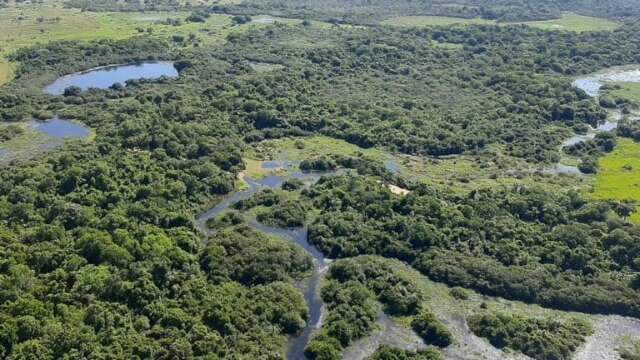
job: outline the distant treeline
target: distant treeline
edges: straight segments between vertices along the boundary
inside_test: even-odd
[[[213,5],[195,5],[174,0],[159,0],[147,1],[131,0],[124,2],[113,0],[66,0],[65,6],[95,11],[138,11],[208,9],[215,12],[254,15],[261,14],[349,23],[372,23],[392,16],[413,15],[432,15],[468,18],[484,18],[503,22],[541,20],[559,18],[563,11],[572,11],[582,14],[610,18],[640,17],[640,3],[636,0],[616,0],[605,2],[593,0],[443,0],[349,0],[345,1],[333,0],[245,0],[237,4]]]

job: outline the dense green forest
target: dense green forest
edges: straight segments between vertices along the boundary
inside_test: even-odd
[[[416,353],[383,345],[370,359],[442,359],[441,350],[457,342],[453,333],[423,301],[427,296],[412,279],[394,270],[383,258],[402,260],[437,282],[561,310],[640,317],[640,229],[626,221],[633,208],[625,203],[592,200],[575,190],[554,191],[543,186],[512,185],[478,189],[465,194],[420,183],[390,172],[378,160],[360,156],[311,157],[296,165],[306,171],[353,169],[347,174],[325,177],[312,186],[291,179],[280,190],[262,191],[233,205],[233,211],[207,222],[207,235],[196,225],[196,216],[241,188],[237,176],[248,167],[245,154],[267,140],[321,135],[359,146],[422,159],[485,153],[492,148],[535,167],[558,163],[560,145],[566,137],[608,117],[604,105],[571,85],[572,77],[616,65],[640,63],[640,23],[628,24],[613,32],[551,32],[520,26],[478,26],[395,29],[384,27],[347,27],[305,22],[298,25],[274,24],[231,33],[221,46],[185,46],[183,39],[161,39],[143,34],[127,40],[45,43],[16,51],[8,59],[18,64],[14,81],[0,88],[0,119],[9,124],[0,134],[2,142],[21,136],[23,121],[61,116],[89,126],[97,132],[93,142],[69,142],[60,148],[0,167],[0,357],[14,359],[219,359],[283,359],[287,337],[300,333],[311,317],[299,282],[314,273],[313,259],[296,244],[251,229],[248,219],[279,228],[308,227],[310,242],[329,258],[337,258],[322,279],[320,295],[328,311],[324,323],[305,348],[310,359],[339,359],[343,349],[374,332],[380,313],[409,319],[408,326],[432,348]],[[536,7],[528,1],[476,1],[462,7],[431,2],[314,2],[308,1],[248,2],[226,7],[203,7],[207,11],[245,14],[268,13],[343,22],[366,11],[366,19],[380,19],[382,15],[422,12],[506,20],[556,17],[561,10],[578,9],[614,17],[632,15],[636,8],[581,2],[548,0]],[[535,354],[549,350],[549,358],[561,358],[575,349],[590,331],[582,324],[558,324],[506,316],[483,315],[469,320],[473,330],[496,345]],[[180,77],[130,81],[104,90],[72,88],[55,97],[41,90],[59,76],[99,66],[155,60],[173,60]],[[67,5],[97,10],[184,9],[178,2],[106,2],[70,0]],[[615,138],[601,134],[592,141],[562,150],[578,157],[596,157],[616,147]],[[557,329],[563,340],[533,348],[522,328]],[[637,124],[624,122],[619,134],[637,139]],[[388,183],[406,188],[408,195],[393,194]],[[255,71],[254,64],[273,65],[265,71]],[[505,327],[501,338],[496,337],[492,327]],[[465,291],[452,290],[462,300]]]
[[[571,359],[574,350],[578,348],[592,332],[589,324],[579,320],[574,320],[563,322],[552,319],[533,319],[501,314],[486,314],[473,316],[469,321],[470,327],[478,335],[486,338],[494,345],[500,348],[510,348],[521,352],[537,360],[566,359]]]
[[[310,189],[302,191],[299,206],[313,206],[315,215],[309,225],[309,240],[331,258],[346,258],[364,254],[378,255],[404,260],[433,279],[453,285],[473,288],[483,293],[536,303],[559,309],[638,316],[640,312],[635,278],[617,276],[620,272],[639,272],[640,250],[636,245],[640,229],[624,223],[629,210],[620,204],[588,201],[575,192],[553,194],[541,188],[519,187],[481,190],[462,196],[418,186],[406,197],[395,195],[378,181],[357,176],[324,178]],[[256,202],[271,193],[260,193],[247,202],[275,208],[275,203]]]

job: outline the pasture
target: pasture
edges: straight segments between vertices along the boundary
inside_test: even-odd
[[[619,138],[617,147],[613,152],[601,158],[599,162],[599,172],[597,174],[592,197],[596,199],[611,200],[621,200],[640,201],[640,144],[629,139]],[[635,212],[630,219],[636,223],[640,223],[640,213]]]
[[[399,17],[395,17],[382,21],[382,24],[396,26],[414,27],[437,26],[457,25],[476,24],[495,24],[495,21],[478,18],[470,18],[472,19],[441,16],[401,16]]]
[[[614,90],[610,91],[610,94],[615,96],[629,100],[636,103],[640,104],[640,83],[623,82],[625,83],[614,83],[621,88]]]
[[[546,30],[559,30],[579,32],[592,31],[612,31],[619,27],[619,23],[609,20],[603,18],[599,18],[580,15],[573,13],[564,13],[560,19],[556,19],[541,21],[534,21],[518,23],[529,26]]]

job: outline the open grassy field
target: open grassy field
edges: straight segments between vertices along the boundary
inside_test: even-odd
[[[0,58],[0,85],[1,85],[8,81],[12,78],[13,70],[14,72],[15,65],[11,63]]]
[[[640,83],[622,82],[620,83],[614,83],[622,88],[614,90],[609,93],[611,94],[640,104]]]
[[[142,32],[150,31],[154,36],[163,37],[169,37],[173,35],[180,35],[187,36],[192,33],[196,35],[199,40],[206,43],[222,42],[231,27],[230,17],[225,15],[214,15],[209,18],[206,23],[191,23],[183,22],[188,13],[96,13],[84,12],[74,9],[64,9],[58,6],[44,6],[39,7],[27,6],[11,7],[0,12],[0,85],[10,79],[13,67],[4,60],[8,54],[20,48],[44,42],[64,40],[88,41],[102,39],[123,39],[138,35]],[[182,24],[178,26],[159,24],[158,21],[170,18],[181,18]]]
[[[564,13],[562,18],[550,20],[513,23],[500,23],[504,25],[524,24],[533,27],[549,30],[562,30],[579,32],[588,31],[610,31],[614,30],[620,26],[620,24],[606,19],[579,15],[572,13]],[[418,27],[431,26],[443,26],[457,24],[499,24],[492,20],[477,18],[470,19],[438,16],[402,16],[400,17],[395,17],[382,21],[385,25]]]
[[[520,23],[530,26],[547,30],[560,30],[580,32],[589,31],[610,31],[614,30],[620,26],[620,24],[606,19],[579,15],[572,13],[564,13],[562,18],[558,19],[539,21],[524,22]]]
[[[0,86],[11,78],[13,65],[7,63],[6,56],[17,49],[45,42],[65,40],[88,41],[103,39],[125,39],[144,33],[159,37],[170,38],[175,35],[181,35],[186,38],[191,34],[195,35],[199,42],[210,45],[224,42],[228,34],[233,31],[243,31],[255,26],[262,26],[277,22],[297,24],[302,20],[260,17],[253,22],[243,25],[234,26],[230,15],[213,14],[203,23],[194,23],[185,21],[189,14],[188,12],[102,12],[96,13],[64,8],[56,1],[34,6],[11,6],[0,11]],[[181,20],[179,25],[169,25],[160,22],[169,18]]]
[[[193,33],[206,42],[217,41],[223,39],[227,29],[231,24],[230,16],[223,15],[213,15],[204,23],[189,23],[184,21],[188,13],[149,12],[145,13],[93,13],[55,7],[28,8],[10,8],[0,12],[0,53],[4,55],[19,48],[46,41],[69,40],[123,39],[136,35],[143,31],[150,29],[153,35],[167,37],[173,35],[186,35]],[[157,22],[169,18],[181,18],[182,24],[178,26],[160,24]]]
[[[548,188],[562,191],[567,189],[586,190],[592,185],[592,177],[554,176],[535,171],[526,161],[505,155],[500,147],[494,147],[481,154],[434,158],[393,154],[380,149],[372,148],[364,149],[345,141],[322,136],[315,136],[310,138],[294,139],[287,138],[264,141],[255,145],[245,153],[246,173],[249,177],[257,178],[286,170],[280,169],[263,169],[261,160],[282,160],[294,163],[307,159],[320,156],[342,155],[355,156],[360,154],[397,169],[398,173],[407,179],[464,194],[472,190],[485,187],[521,185],[532,186],[543,185]],[[290,170],[294,170],[298,168],[294,166]]]
[[[430,26],[442,26],[456,24],[495,24],[495,21],[478,18],[474,18],[470,19],[440,16],[401,16],[399,17],[394,17],[383,21],[381,24],[397,26],[419,27]]]
[[[640,144],[628,139],[619,138],[617,148],[611,153],[601,158],[599,162],[599,172],[596,179],[592,196],[597,199],[627,200],[640,201]],[[640,213],[636,212],[630,219],[635,223],[640,224]]]

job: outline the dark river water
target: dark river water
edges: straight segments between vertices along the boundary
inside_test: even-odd
[[[305,359],[304,349],[314,330],[321,326],[322,303],[318,291],[322,274],[326,267],[328,261],[320,251],[308,242],[308,232],[306,228],[281,229],[267,226],[252,220],[249,225],[256,230],[267,234],[274,235],[297,244],[313,257],[316,266],[313,275],[305,281],[303,285],[304,297],[309,309],[309,319],[304,330],[290,340],[287,356],[289,360],[298,360]],[[207,220],[218,216],[238,201],[248,198],[260,190],[279,188],[286,180],[295,178],[303,181],[308,185],[315,183],[323,176],[330,176],[343,173],[339,171],[326,173],[308,173],[296,172],[292,174],[281,176],[267,176],[260,180],[245,178],[247,189],[234,193],[212,208],[197,217],[197,226],[205,234],[209,233],[206,224]],[[263,168],[280,168],[285,162],[276,161],[263,163]]]
[[[84,90],[91,88],[106,89],[117,83],[125,84],[126,80],[149,79],[156,79],[164,76],[174,78],[178,76],[178,72],[175,68],[172,62],[151,62],[139,64],[108,66],[63,76],[58,79],[44,89],[45,92],[52,95],[59,95],[63,94],[65,89],[71,86],[76,86]]]

